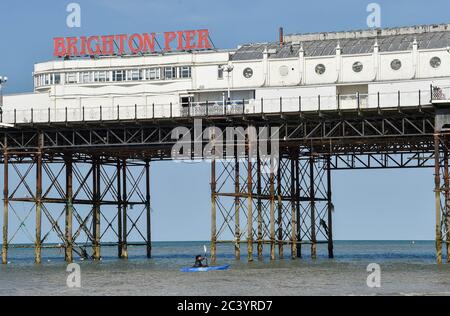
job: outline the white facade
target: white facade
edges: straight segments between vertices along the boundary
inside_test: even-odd
[[[226,51],[201,51],[142,56],[100,57],[92,59],[58,60],[36,64],[34,69],[35,91],[29,94],[9,95],[4,97],[3,123],[38,121],[85,120],[162,117],[215,113],[244,111],[248,113],[258,112],[299,111],[334,110],[339,109],[408,106],[430,104],[430,85],[450,86],[450,50],[447,45],[429,48],[417,42],[411,29],[397,29],[396,36],[404,34],[411,39],[408,49],[401,50],[389,49],[383,50],[377,39],[373,39],[373,45],[364,53],[346,53],[347,47],[342,48],[338,40],[345,41],[353,32],[333,33],[333,39],[338,41],[331,54],[311,54],[302,43],[308,36],[287,36],[291,41],[282,44],[256,44],[265,50],[254,58],[241,52],[246,49],[251,52],[252,46]],[[419,38],[438,31],[448,36],[447,25],[439,29],[415,29]],[[231,104],[223,106],[229,92]],[[314,38],[315,43],[331,40]],[[281,51],[288,51],[288,56],[280,56]],[[369,36],[362,34],[362,40]],[[224,68],[232,69],[229,73]]]

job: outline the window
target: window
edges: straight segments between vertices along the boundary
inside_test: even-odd
[[[113,72],[113,81],[124,81],[125,79],[125,71],[123,70],[116,70],[114,71]]]
[[[126,80],[130,80],[135,81],[140,80],[142,79],[140,70],[138,69],[134,69],[130,70],[127,70],[126,73]]]
[[[36,76],[35,77],[35,85],[37,86],[41,86],[42,84],[42,75],[38,75]]]
[[[164,67],[164,78],[167,79],[173,79],[177,77],[176,74],[176,67]]]
[[[395,71],[399,70],[402,66],[402,64],[400,60],[398,59],[394,59],[391,63],[391,69],[395,70]]]
[[[357,73],[361,72],[363,69],[363,65],[362,63],[358,61],[359,62],[355,62],[352,67],[353,71]]]
[[[326,67],[322,64],[318,64],[315,68],[315,72],[319,75],[321,75],[325,73],[326,69]]]
[[[191,78],[191,67],[189,66],[184,66],[180,68],[180,72],[181,78]]]
[[[146,79],[149,80],[156,80],[160,79],[160,68],[150,68],[146,70]]]
[[[60,84],[61,82],[61,75],[59,74],[54,74],[54,84]]]
[[[77,73],[67,73],[66,76],[66,83],[69,84],[77,83]]]
[[[109,72],[105,71],[97,71],[95,72],[94,73],[94,82],[104,82],[109,81]]]
[[[92,81],[92,73],[90,72],[82,72],[80,77],[81,81],[81,83],[91,83]]]
[[[223,65],[219,65],[218,67],[217,74],[217,78],[219,79],[223,79],[224,77],[224,68],[223,68],[224,66]]]
[[[45,80],[44,84],[46,85],[50,85],[51,83],[51,74],[46,74],[45,76]]]
[[[440,67],[441,63],[441,59],[438,57],[434,57],[430,60],[430,64],[432,68],[436,68],[435,69]]]
[[[247,67],[248,68],[245,68],[243,72],[243,76],[248,79],[249,77],[250,79],[253,75],[253,70],[251,68]]]

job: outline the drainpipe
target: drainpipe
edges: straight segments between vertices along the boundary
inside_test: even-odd
[[[413,60],[413,75],[412,77],[413,79],[417,77],[418,71],[418,56],[419,58],[418,49],[418,43],[416,37],[413,42],[412,56]]]
[[[263,52],[263,82],[261,86],[265,86],[269,81],[268,76],[268,68],[269,70],[268,63],[268,59],[269,55],[267,47],[266,46]]]
[[[373,56],[374,60],[374,80],[375,82],[378,78],[379,68],[379,45],[376,39],[374,46]]]
[[[336,67],[337,77],[336,82],[338,82],[342,81],[342,76],[341,67],[342,59],[341,55],[342,51],[339,43],[338,43],[335,50],[336,58]]]
[[[298,84],[301,85],[303,81],[304,83],[304,70],[305,66],[304,63],[305,59],[304,58],[304,54],[305,54],[303,46],[301,46],[299,50],[299,54],[298,58],[299,76],[300,76]]]

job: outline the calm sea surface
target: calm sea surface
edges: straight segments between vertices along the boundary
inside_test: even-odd
[[[202,254],[204,242],[153,242],[153,259],[145,259],[145,248],[140,246],[129,247],[129,260],[116,259],[117,247],[102,247],[102,261],[98,262],[75,260],[81,267],[81,289],[71,289],[67,287],[66,280],[68,273],[60,251],[52,249],[43,251],[43,263],[38,266],[33,264],[33,249],[11,249],[9,253],[10,264],[0,266],[0,295],[417,295],[450,294],[450,264],[435,265],[434,242],[425,241],[337,241],[335,244],[335,259],[331,260],[326,257],[326,246],[319,246],[317,260],[312,261],[307,253],[308,248],[304,247],[304,259],[290,260],[287,248],[284,255],[289,259],[269,261],[266,252],[264,261],[246,262],[246,246],[242,244],[242,262],[234,261],[233,246],[223,245],[218,246],[218,264],[225,263],[231,264],[230,270],[201,273],[181,273],[178,268],[191,265],[196,254]],[[369,288],[366,284],[368,273],[366,269],[369,263],[378,263],[381,267],[381,288]]]

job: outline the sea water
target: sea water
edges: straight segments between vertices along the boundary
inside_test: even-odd
[[[336,241],[334,247],[335,259],[328,259],[326,245],[318,245],[318,259],[312,260],[309,254],[309,246],[303,245],[303,258],[291,260],[289,247],[284,247],[285,259],[270,261],[268,255],[268,245],[264,249],[264,257],[261,262],[256,259],[256,247],[254,248],[255,260],[249,263],[247,259],[246,245],[242,244],[240,262],[234,259],[234,245],[218,245],[217,264],[229,263],[232,267],[226,271],[215,271],[200,273],[181,273],[179,269],[193,264],[194,256],[203,253],[203,245],[209,246],[207,242],[153,242],[152,259],[146,259],[144,246],[129,246],[129,260],[117,259],[117,247],[102,247],[102,260],[97,262],[75,258],[75,262],[80,265],[81,288],[68,288],[66,281],[70,272],[66,271],[67,265],[63,260],[63,250],[55,249],[43,249],[42,265],[34,265],[34,249],[9,249],[9,265],[0,265],[0,295],[419,295],[450,294],[450,264],[436,265],[435,259],[434,241]],[[380,287],[369,287],[366,280],[372,271],[367,271],[367,266],[373,262],[380,266]]]

